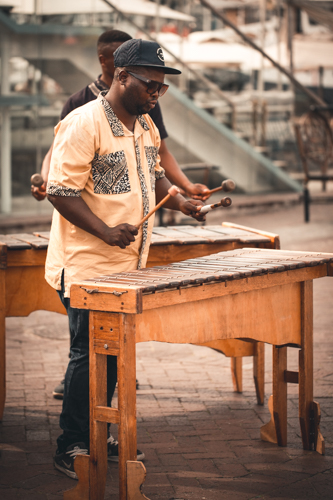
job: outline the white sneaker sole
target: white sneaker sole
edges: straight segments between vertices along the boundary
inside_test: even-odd
[[[69,477],[75,480],[78,480],[77,474],[76,473],[65,468],[60,466],[60,465],[55,462],[54,463],[54,467],[61,472],[65,474]]]

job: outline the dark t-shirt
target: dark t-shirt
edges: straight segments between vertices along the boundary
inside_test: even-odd
[[[68,99],[63,108],[61,113],[60,120],[64,119],[71,111],[87,103],[96,99],[100,91],[109,89],[104,82],[102,82],[99,78],[83,89],[74,94]],[[163,119],[160,107],[158,101],[155,107],[148,113],[154,122],[159,131],[161,139],[162,140],[168,137],[168,135],[164,125]]]

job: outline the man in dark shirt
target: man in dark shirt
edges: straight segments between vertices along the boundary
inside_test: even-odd
[[[63,107],[60,118],[62,120],[65,116],[75,109],[97,98],[100,91],[109,89],[113,80],[114,70],[114,64],[113,53],[124,42],[133,38],[126,33],[118,30],[111,30],[105,32],[98,38],[97,49],[99,60],[101,65],[102,73],[96,80],[69,98]],[[176,160],[167,147],[165,140],[168,136],[164,125],[160,107],[158,103],[149,113],[160,133],[161,143],[159,153],[161,160],[161,165],[165,170],[167,178],[172,182],[184,190],[185,194],[191,197],[204,200],[208,197],[205,192],[209,189],[205,185],[201,184],[193,184],[181,170]],[[31,187],[32,195],[39,201],[45,198],[45,193],[52,151],[52,145],[44,159],[41,172],[44,180],[44,185],[39,188]]]

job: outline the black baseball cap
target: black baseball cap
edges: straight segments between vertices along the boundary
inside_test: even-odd
[[[177,69],[165,66],[163,52],[161,47],[157,42],[138,39],[131,39],[119,46],[114,53],[114,67],[140,66],[163,69],[165,74],[181,74],[181,72]]]

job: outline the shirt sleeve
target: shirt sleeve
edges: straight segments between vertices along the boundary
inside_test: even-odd
[[[47,187],[47,193],[51,195],[80,197],[82,191],[85,187],[91,173],[91,163],[94,157],[96,149],[96,133],[93,120],[89,117],[83,116],[79,113],[75,112],[59,123],[55,129],[55,136]]]
[[[165,140],[168,136],[163,120],[161,109],[158,101],[155,106],[149,113],[150,116],[154,122],[159,131],[160,136],[161,140]]]

